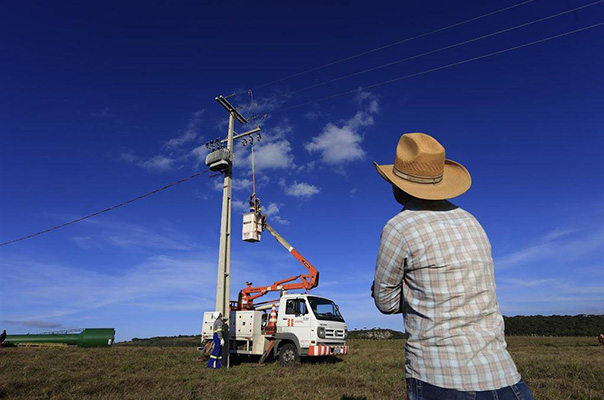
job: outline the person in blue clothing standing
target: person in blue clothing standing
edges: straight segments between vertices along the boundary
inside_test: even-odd
[[[222,349],[224,345],[224,337],[223,335],[224,323],[222,319],[222,314],[219,312],[214,312],[213,316],[215,319],[213,326],[213,347],[208,364],[208,368],[218,369],[221,367],[222,357]]]

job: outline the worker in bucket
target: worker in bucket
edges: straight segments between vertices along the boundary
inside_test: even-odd
[[[212,316],[215,319],[213,325],[213,349],[211,353],[210,358],[208,362],[208,368],[218,369],[221,367],[222,357],[222,349],[225,343],[223,334],[224,324],[222,318],[222,314],[219,312],[214,312]]]
[[[490,243],[484,230],[473,216],[448,200],[464,193],[470,188],[472,178],[464,166],[445,158],[445,149],[435,138],[422,133],[403,134],[398,143],[394,163],[389,165],[374,164],[380,176],[392,185],[395,198],[404,208],[383,227],[372,292],[376,306],[384,314],[403,314],[407,339],[405,348],[406,360],[405,364],[408,399],[441,400],[464,398],[483,399],[533,399],[531,392],[519,374],[513,360],[507,351],[504,335],[504,323],[495,294],[494,269]]]

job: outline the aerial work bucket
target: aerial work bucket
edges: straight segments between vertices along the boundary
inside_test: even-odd
[[[242,239],[243,241],[252,242],[258,242],[261,240],[262,224],[258,215],[254,212],[253,212],[243,214]]]

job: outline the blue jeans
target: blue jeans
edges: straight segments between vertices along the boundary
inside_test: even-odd
[[[407,392],[408,400],[502,400],[534,400],[530,390],[524,381],[520,380],[517,384],[496,390],[478,391],[462,391],[451,389],[441,388],[413,378],[407,378]]]

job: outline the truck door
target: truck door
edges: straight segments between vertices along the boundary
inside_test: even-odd
[[[311,330],[310,332],[311,326],[309,310],[305,298],[300,298],[288,299],[286,302],[285,313],[282,317],[283,328],[283,332],[289,332],[296,335],[302,348],[308,348],[310,344]]]

